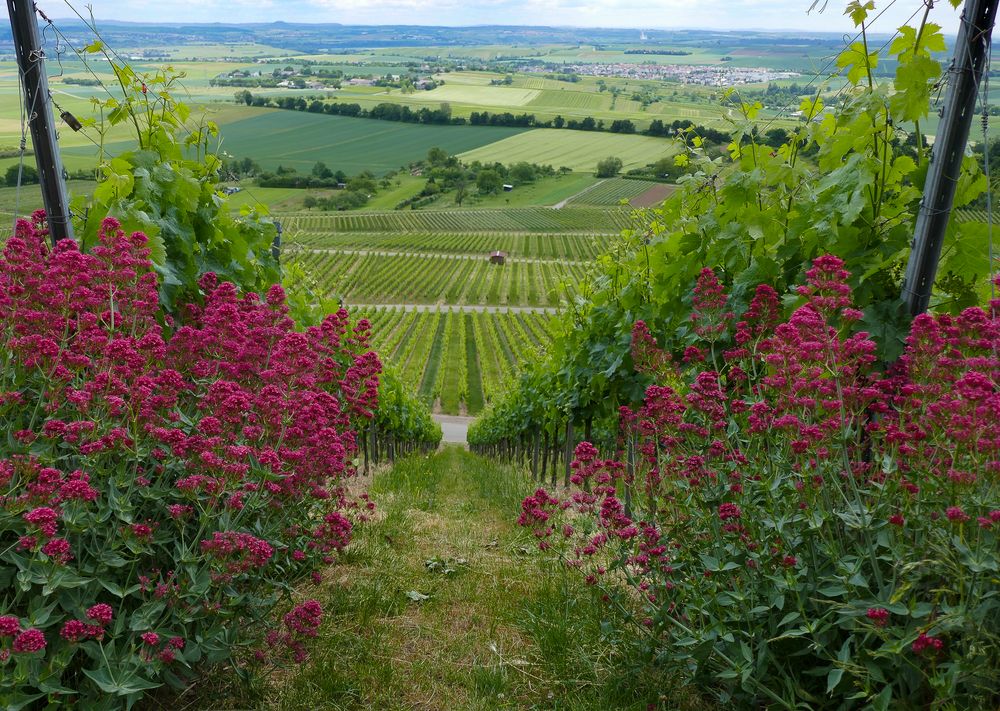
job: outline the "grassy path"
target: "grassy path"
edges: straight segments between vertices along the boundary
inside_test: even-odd
[[[359,527],[355,540],[318,590],[307,591],[322,602],[327,615],[312,658],[291,676],[266,680],[250,704],[268,708],[307,709],[409,709],[432,710],[543,709],[627,709],[666,708],[659,693],[670,688],[666,681],[634,677],[613,655],[600,623],[610,614],[574,573],[542,563],[535,553],[533,540],[515,525],[520,500],[532,487],[528,480],[452,446],[431,457],[414,457],[375,477],[369,489],[379,508],[378,519]]]

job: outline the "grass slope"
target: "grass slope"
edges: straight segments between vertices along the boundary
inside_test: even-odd
[[[338,566],[330,568],[320,586],[302,592],[319,600],[327,613],[311,659],[300,667],[262,679],[245,689],[202,687],[202,701],[216,708],[452,710],[484,711],[498,709],[634,710],[699,708],[689,694],[673,680],[638,671],[618,655],[602,629],[602,621],[613,621],[614,629],[629,629],[572,570],[543,563],[531,536],[515,525],[520,502],[533,486],[522,472],[498,467],[455,447],[429,457],[411,457],[375,477],[370,490],[378,509],[377,519],[361,526]]]

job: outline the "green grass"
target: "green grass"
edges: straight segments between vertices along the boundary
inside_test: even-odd
[[[465,330],[467,377],[467,395],[466,404],[468,413],[474,415],[479,413],[484,405],[484,396],[482,388],[481,372],[476,341],[473,328],[472,314],[462,314],[462,326]]]
[[[509,163],[524,161],[568,167],[575,171],[593,171],[600,160],[610,156],[616,156],[622,160],[624,169],[641,167],[673,154],[676,148],[669,139],[635,135],[550,129],[534,129],[460,154],[460,158],[466,161],[478,160],[484,163],[498,161]]]
[[[316,161],[323,161],[332,169],[355,174],[367,169],[380,175],[423,158],[431,147],[440,147],[453,154],[458,154],[520,133],[523,129],[502,127],[432,126],[259,108],[254,116],[229,123],[222,129],[223,146],[231,155],[254,157],[263,167],[273,169],[280,165],[296,168],[300,173],[308,173]]]
[[[570,198],[595,183],[597,179],[589,172],[584,172],[540,178],[533,182],[514,185],[514,189],[509,192],[502,192],[492,195],[482,195],[474,194],[463,201],[462,208],[494,208],[542,206],[551,207],[564,200]],[[439,205],[444,206],[449,203],[440,200]]]
[[[654,672],[647,661],[617,649],[608,629],[628,629],[628,622],[602,602],[577,573],[539,556],[533,538],[515,523],[520,502],[533,488],[524,472],[491,464],[454,447],[429,457],[411,457],[376,475],[369,488],[379,512],[374,520],[356,528],[356,538],[318,586],[302,592],[322,603],[326,616],[307,663],[240,685],[222,672],[194,689],[193,707],[299,709],[468,710],[521,709],[585,711],[706,708],[676,680]],[[418,603],[408,596],[411,591],[427,597]]]

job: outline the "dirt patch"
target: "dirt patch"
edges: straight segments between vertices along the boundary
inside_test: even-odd
[[[657,183],[644,192],[630,200],[630,204],[634,207],[639,208],[651,207],[659,204],[672,194],[677,189],[677,185]]]

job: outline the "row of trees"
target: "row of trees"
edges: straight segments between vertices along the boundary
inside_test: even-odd
[[[705,142],[719,144],[729,143],[730,137],[728,133],[696,124],[688,120],[676,120],[669,124],[655,118],[646,130],[640,131],[632,120],[618,119],[609,122],[589,116],[579,119],[567,119],[559,114],[550,120],[543,120],[531,113],[473,111],[468,118],[454,116],[450,104],[444,102],[436,109],[425,107],[413,110],[407,105],[385,102],[368,109],[357,103],[330,101],[306,97],[273,97],[254,95],[248,91],[239,91],[235,96],[237,102],[256,107],[270,107],[316,113],[411,123],[518,127],[523,128],[548,128],[632,134],[637,133],[652,136],[672,136],[685,129],[694,128]]]

